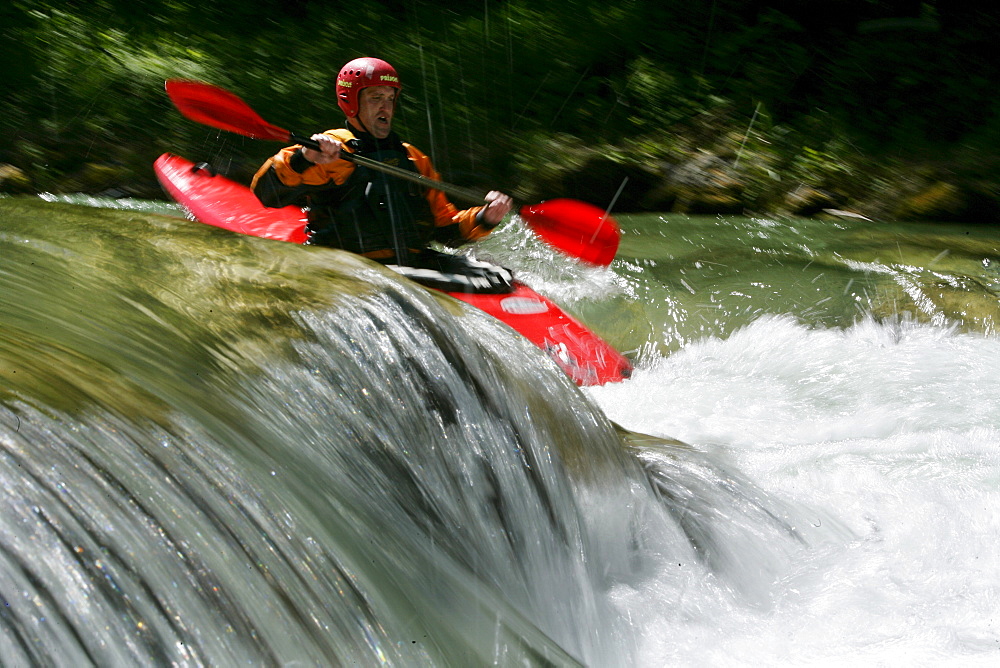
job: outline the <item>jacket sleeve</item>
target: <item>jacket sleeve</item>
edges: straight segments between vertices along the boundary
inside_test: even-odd
[[[293,145],[282,149],[262,165],[252,180],[251,188],[261,202],[268,207],[281,207],[293,204],[303,205],[311,191],[321,189],[331,184],[342,185],[354,170],[354,164],[344,160],[337,160],[331,163],[320,165],[309,162],[302,154],[300,145]],[[325,133],[345,142],[354,137],[347,130],[330,130]]]
[[[493,226],[482,223],[480,214],[484,207],[478,206],[459,211],[447,198],[446,194],[441,190],[428,189],[427,197],[439,232],[437,240],[447,243],[452,240],[471,241],[483,238],[492,232]],[[404,143],[411,159],[421,174],[434,180],[441,181],[440,175],[434,168],[429,157],[414,146]]]

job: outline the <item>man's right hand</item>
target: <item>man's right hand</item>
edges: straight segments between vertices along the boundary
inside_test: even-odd
[[[319,144],[322,150],[318,151],[313,149],[303,147],[302,154],[308,161],[317,164],[326,164],[339,159],[342,143],[338,140],[326,134],[315,134],[310,137]]]

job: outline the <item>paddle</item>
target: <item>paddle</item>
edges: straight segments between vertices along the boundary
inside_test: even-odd
[[[600,208],[577,200],[559,198],[519,208],[519,215],[539,237],[562,252],[594,265],[607,266],[614,259],[621,234],[616,221]],[[300,144],[308,148],[319,149],[317,142],[267,122],[235,94],[212,85],[194,81],[173,79],[166,81],[167,94],[180,112],[189,119],[213,127],[257,139]],[[382,163],[363,156],[343,151],[339,155],[345,160],[438,190],[470,203],[482,204],[486,198],[484,193],[428,178],[421,174]]]

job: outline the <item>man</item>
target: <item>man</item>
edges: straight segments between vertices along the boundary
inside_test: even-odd
[[[321,147],[321,151],[294,145],[283,149],[264,164],[253,179],[252,188],[265,207],[280,207],[292,204],[308,207],[308,243],[349,250],[382,263],[454,270],[454,263],[442,268],[451,258],[427,249],[429,242],[453,243],[475,240],[487,236],[511,209],[512,201],[505,193],[489,192],[484,205],[460,211],[442,193],[340,158],[344,150],[441,180],[428,157],[416,148],[401,141],[391,127],[401,86],[394,67],[377,58],[360,58],[345,64],[338,77],[336,87],[338,104],[347,116],[346,127],[311,136]]]

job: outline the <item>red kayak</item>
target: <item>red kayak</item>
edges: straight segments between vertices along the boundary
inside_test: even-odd
[[[500,294],[442,290],[506,323],[544,351],[578,384],[588,386],[620,381],[630,377],[632,367],[628,360],[582,324],[526,285],[515,280],[512,291]],[[248,235],[296,243],[305,243],[305,213],[299,207],[265,208],[248,188],[178,156],[164,154],[155,161],[154,168],[159,181],[170,196],[187,209],[197,221]],[[397,268],[401,273],[417,280],[407,268]]]

